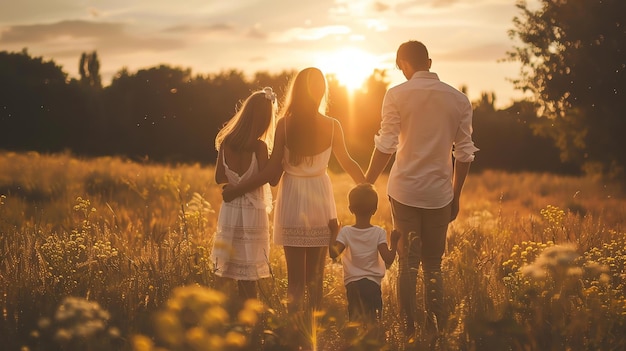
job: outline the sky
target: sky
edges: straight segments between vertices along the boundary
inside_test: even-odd
[[[455,87],[466,86],[471,100],[478,99],[483,92],[495,93],[497,106],[504,107],[523,96],[509,81],[519,76],[519,63],[502,61],[515,44],[508,36],[508,31],[513,28],[513,18],[521,14],[512,0],[185,0],[21,0],[3,1],[0,7],[0,51],[16,52],[26,48],[31,56],[52,60],[72,77],[78,77],[78,64],[81,53],[97,50],[104,84],[108,85],[115,74],[125,67],[131,72],[164,64],[192,70],[192,74],[212,74],[235,69],[250,76],[259,71],[274,73],[314,66],[336,76],[340,82],[349,87],[357,87],[376,69],[385,69],[391,86],[406,80],[395,67],[395,55],[398,45],[407,40],[420,40],[428,47],[432,63],[431,71],[437,73],[440,79]]]

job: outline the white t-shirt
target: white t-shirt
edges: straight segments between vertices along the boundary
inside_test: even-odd
[[[365,278],[373,281],[380,285],[386,269],[385,264],[378,251],[378,244],[387,243],[387,238],[386,231],[382,228],[378,226],[374,226],[365,229],[361,229],[350,226],[343,226],[339,232],[336,240],[344,245],[345,249],[342,258],[344,281],[344,285]]]

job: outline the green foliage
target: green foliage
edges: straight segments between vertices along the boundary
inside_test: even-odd
[[[514,28],[510,32],[510,37],[519,43],[509,55],[510,59],[522,63],[520,78],[514,81],[517,88],[531,92],[542,108],[541,114],[548,118],[534,126],[537,132],[553,139],[560,150],[563,159],[599,165],[599,171],[605,174],[624,177],[626,164],[626,142],[621,134],[626,128],[626,100],[623,96],[626,91],[626,32],[623,27],[626,22],[626,3],[621,0],[605,0],[601,1],[577,0],[561,1],[543,0],[531,5],[525,0],[518,0],[516,4],[521,14],[513,20]]]

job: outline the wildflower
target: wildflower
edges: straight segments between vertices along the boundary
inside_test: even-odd
[[[137,335],[132,338],[133,351],[149,351],[153,350],[154,343],[153,343],[151,339],[145,336],[141,335]]]
[[[98,303],[85,300],[81,298],[67,297],[58,308],[54,316],[55,324],[62,327],[56,332],[58,340],[71,340],[76,338],[87,339],[98,334],[106,330],[108,321],[110,317],[108,312],[100,307]]]
[[[230,347],[242,348],[243,347],[247,344],[246,337],[240,333],[236,331],[231,331],[229,332],[228,332],[225,338],[225,343]]]
[[[248,325],[254,325],[256,324],[258,320],[258,316],[257,314],[254,310],[245,308],[239,312],[238,316],[238,320],[241,324]]]

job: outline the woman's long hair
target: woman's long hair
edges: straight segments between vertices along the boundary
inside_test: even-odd
[[[312,140],[317,137],[316,122],[315,117],[320,113],[325,113],[325,98],[327,94],[327,86],[325,78],[322,72],[316,68],[310,67],[299,72],[292,81],[284,105],[281,115],[285,119],[286,127],[286,139],[290,152],[290,157],[289,162],[292,164],[298,164],[307,156],[302,153],[304,146],[311,144]]]
[[[229,147],[235,151],[253,151],[257,140],[262,139],[266,144],[270,152],[273,145],[275,122],[275,96],[269,87],[263,90],[252,93],[243,103],[241,107],[235,114],[224,126],[218,133],[215,139],[215,146],[216,150],[220,150],[224,142],[228,143]]]

